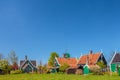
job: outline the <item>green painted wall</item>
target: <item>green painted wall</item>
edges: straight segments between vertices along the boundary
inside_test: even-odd
[[[120,77],[120,64],[118,64],[118,74]]]
[[[112,72],[116,72],[116,70],[117,64],[111,64],[111,70]]]
[[[88,66],[85,66],[84,69],[84,74],[89,74],[89,70]]]

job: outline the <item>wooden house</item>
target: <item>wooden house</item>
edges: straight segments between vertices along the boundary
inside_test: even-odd
[[[88,74],[89,73],[89,69],[95,67],[99,67],[97,64],[97,62],[102,61],[106,66],[107,64],[107,62],[104,56],[101,52],[94,53],[91,51],[89,51],[91,52],[86,55],[79,56],[81,57],[79,59],[73,58],[68,57],[70,58],[63,57],[61,58],[55,58],[56,63],[55,61],[55,63],[58,68],[60,67],[58,66],[61,66],[63,64],[67,64],[71,67],[68,68],[68,70],[73,73],[75,73],[75,69],[78,70],[76,69],[81,69],[82,70],[84,74]],[[74,70],[72,71],[69,70]]]
[[[69,54],[67,53],[63,54],[63,57],[61,57],[55,58],[55,64],[58,69],[61,65],[67,64],[69,67],[66,72],[69,74],[75,74],[77,67],[77,59],[75,58],[71,58]]]
[[[120,53],[117,53],[115,52],[111,60],[109,66],[110,64],[110,71],[112,72],[116,72],[118,67],[120,66]]]
[[[86,55],[81,56],[79,59],[78,63],[77,64],[79,68],[83,69],[84,74],[88,74],[89,72],[88,68],[89,69],[95,67],[100,67],[97,65],[97,61],[98,62],[102,61],[106,66],[107,64],[107,62],[104,56],[101,52],[94,53],[91,51],[89,51],[91,52]]]
[[[20,63],[20,70],[21,70],[26,73],[34,72],[37,71],[36,65],[36,61],[34,60],[28,60],[27,56],[25,56],[25,60],[21,60]]]

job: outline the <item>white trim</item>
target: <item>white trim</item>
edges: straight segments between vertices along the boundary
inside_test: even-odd
[[[28,63],[27,65],[23,70],[25,70],[28,65],[29,67],[30,66],[32,70],[33,72],[33,70],[32,66]]]
[[[60,65],[56,56],[55,59],[59,66],[61,65],[61,63]]]
[[[32,65],[32,66],[36,68],[37,67],[33,65],[31,61],[33,60],[29,60],[29,61]],[[35,59],[35,61],[36,61],[36,60]]]
[[[82,58],[82,52],[81,55],[78,60],[77,65],[79,63],[81,56]]]
[[[109,64],[110,66],[116,54],[116,50]]]
[[[22,65],[20,67],[21,70],[23,66],[27,61],[30,62],[30,64],[28,63],[31,67],[33,69],[32,66],[37,69],[31,62],[30,60],[24,60],[24,63],[22,63]],[[31,66],[31,65],[33,65]],[[31,65],[30,64],[31,64]]]
[[[100,54],[98,58],[94,64],[96,64],[99,59],[103,53],[100,52]]]
[[[86,63],[86,66],[85,64],[83,68],[85,68],[87,65],[88,69],[89,67]]]
[[[32,71],[34,71],[33,67],[29,64],[31,63],[27,63],[31,66]]]
[[[25,64],[27,60],[22,60],[25,61],[21,64],[23,65],[20,65],[20,68]]]
[[[111,68],[111,64],[116,54],[116,50],[109,64],[110,68],[110,73],[112,71]]]

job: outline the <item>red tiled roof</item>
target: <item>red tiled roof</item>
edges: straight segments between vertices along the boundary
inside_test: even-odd
[[[91,65],[92,64],[93,65],[94,63],[95,65],[97,61],[101,54],[100,52],[96,53],[93,53],[86,55],[81,56],[78,62],[78,64],[86,64],[87,60],[89,62],[87,63]]]
[[[76,58],[57,58],[57,60],[60,65],[63,64],[67,64],[71,67],[77,67],[77,62]]]

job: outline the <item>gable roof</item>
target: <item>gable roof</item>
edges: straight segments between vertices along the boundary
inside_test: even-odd
[[[88,64],[96,64],[97,61],[101,55],[101,53],[99,52],[97,53],[89,53],[91,54],[81,56],[78,62],[78,64],[86,64],[87,60],[88,62]]]
[[[113,58],[112,63],[115,63],[120,62],[120,53],[116,53]]]
[[[21,60],[20,63],[20,69],[24,69],[29,65],[32,69],[32,67],[36,68],[36,61],[35,60],[31,60],[25,59],[26,60]]]
[[[32,65],[36,66],[36,61],[34,60],[29,60],[32,64]],[[21,60],[20,62],[20,66],[21,66],[28,60]]]
[[[71,67],[77,67],[77,59],[75,58],[56,58],[59,65],[66,64],[67,64]]]

